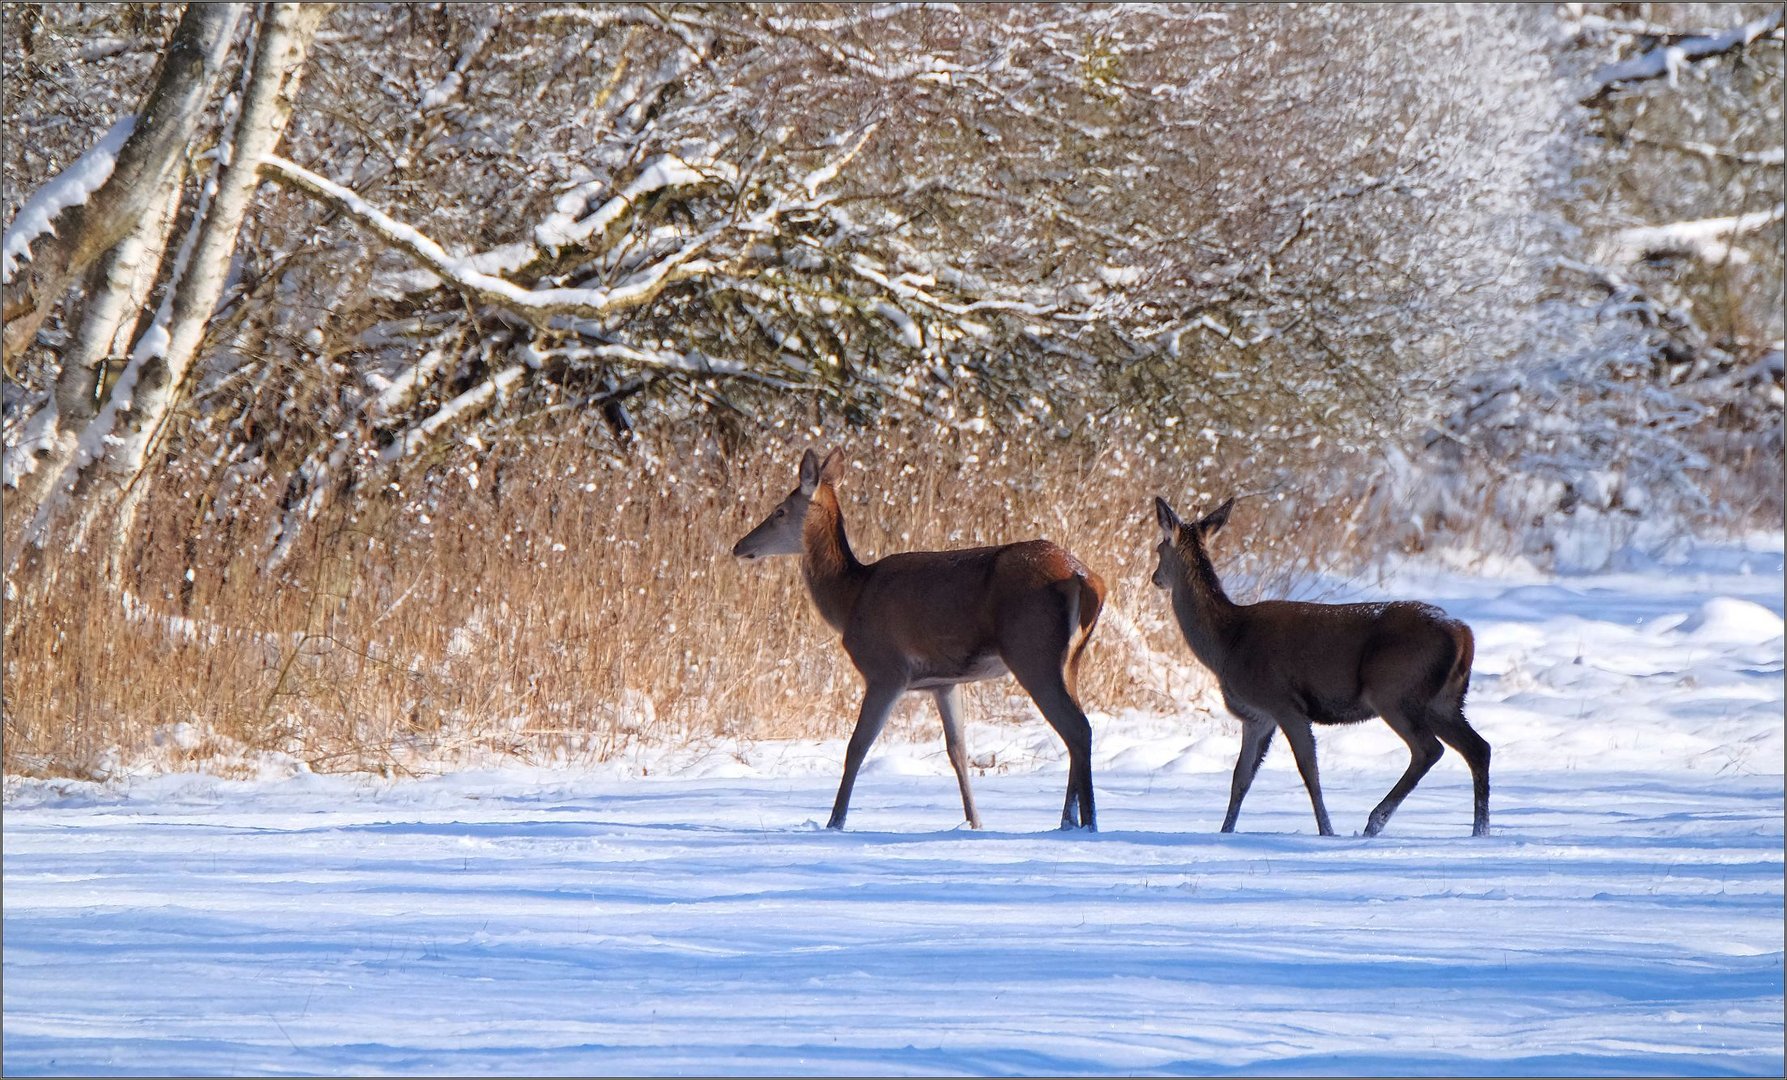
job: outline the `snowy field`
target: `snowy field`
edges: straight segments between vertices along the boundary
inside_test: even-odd
[[[234,783],[195,775],[146,776],[107,786],[9,779],[4,824],[4,1066],[7,1073],[261,1074],[946,1073],[1782,1074],[1783,1064],[1782,540],[1775,535],[1621,573],[1559,579],[1407,572],[1349,595],[1403,594],[1439,601],[1477,629],[1478,663],[1467,713],[1494,747],[1491,837],[1471,839],[1468,773],[1449,753],[1375,841],[1352,836],[1407,760],[1381,722],[1322,733],[1326,797],[1341,837],[1319,838],[1288,751],[1275,747],[1231,837],[1218,835],[1237,729],[1196,702],[1182,716],[1095,715],[1100,834],[1057,834],[1065,765],[1044,725],[969,723],[974,752],[1003,764],[975,783],[986,832],[966,832],[940,743],[878,745],[858,785],[847,833],[823,831],[843,743],[713,747],[580,769],[497,769],[403,782],[306,775]]]

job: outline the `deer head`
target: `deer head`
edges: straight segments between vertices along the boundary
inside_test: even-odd
[[[799,467],[799,484],[769,514],[760,524],[736,543],[731,551],[735,556],[748,559],[779,555],[803,554],[804,525],[814,496],[821,485],[833,484],[841,477],[845,464],[842,448],[831,450],[822,463],[815,452],[808,448]]]
[[[1155,501],[1156,518],[1162,532],[1162,539],[1157,547],[1158,563],[1152,578],[1154,584],[1161,589],[1171,589],[1175,582],[1184,580],[1190,567],[1201,561],[1208,562],[1205,542],[1225,525],[1234,504],[1232,497],[1201,519],[1192,523],[1185,523],[1164,499],[1157,497]]]

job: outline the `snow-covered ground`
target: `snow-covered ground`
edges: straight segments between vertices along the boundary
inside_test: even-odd
[[[1095,715],[1099,835],[1055,833],[1064,781],[1059,745],[1041,724],[969,724],[976,755],[1000,764],[975,784],[986,833],[966,832],[939,743],[878,745],[858,785],[847,833],[824,831],[842,742],[708,747],[573,769],[504,768],[403,782],[307,775],[248,782],[179,774],[92,785],[9,779],[4,825],[4,1065],[6,1073],[1347,1073],[1782,1074],[1783,1063],[1783,574],[1779,535],[1587,578],[1471,577],[1406,569],[1351,596],[1410,595],[1441,602],[1478,631],[1469,717],[1494,746],[1491,837],[1471,839],[1468,773],[1449,753],[1376,839],[1319,837],[1288,752],[1271,755],[1231,837],[1219,835],[1236,726],[1193,707],[1177,717]],[[1377,722],[1322,733],[1324,787],[1337,830],[1350,835],[1407,762],[1401,743]]]

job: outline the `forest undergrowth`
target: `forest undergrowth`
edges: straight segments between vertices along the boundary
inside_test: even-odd
[[[140,554],[122,590],[82,555],[50,553],[7,602],[5,772],[103,779],[148,766],[250,775],[268,766],[407,775],[501,757],[542,764],[592,763],[641,748],[843,736],[855,718],[861,683],[833,634],[812,610],[795,558],[743,563],[729,550],[793,485],[801,452],[841,445],[852,464],[840,488],[850,539],[860,558],[1045,537],[1069,547],[1106,580],[1110,596],[1082,670],[1082,695],[1089,710],[1173,713],[1207,684],[1181,642],[1165,597],[1150,584],[1157,538],[1150,502],[1159,493],[1188,513],[1242,495],[1217,558],[1239,600],[1294,594],[1315,598],[1413,542],[1405,499],[1377,480],[1373,461],[1310,455],[1271,483],[1189,441],[1008,439],[996,431],[946,433],[888,423],[870,429],[788,429],[733,450],[696,429],[643,437],[621,452],[606,433],[569,423],[476,452],[462,448],[380,494],[325,517],[281,570],[265,571],[261,540],[276,508],[244,506],[207,524],[203,476],[168,486],[147,512]],[[1483,512],[1447,521],[1443,555],[1457,566],[1519,553],[1520,532],[1492,515],[1500,494],[1488,478],[1465,489]],[[1033,710],[1009,678],[967,687],[968,711],[977,723],[1015,723]],[[894,715],[893,738],[930,738],[935,720],[915,695]]]
[[[643,748],[725,749],[762,739],[840,738],[857,717],[860,680],[806,595],[796,559],[740,564],[728,550],[792,485],[802,452],[842,447],[851,463],[840,496],[859,557],[1047,537],[1073,550],[1111,590],[1080,681],[1089,711],[1198,712],[1207,683],[1152,584],[1155,494],[1189,514],[1241,497],[1216,554],[1235,598],[1332,599],[1405,552],[1449,566],[1598,570],[1686,538],[1782,527],[1783,33],[1779,5],[966,5],[123,5],[0,6],[6,288],[0,390],[0,539],[4,539],[4,771],[106,779],[140,770],[425,772],[500,760],[604,763]],[[975,723],[1018,723],[1033,707],[1008,678],[967,690]],[[897,711],[893,736],[936,737],[928,702]]]

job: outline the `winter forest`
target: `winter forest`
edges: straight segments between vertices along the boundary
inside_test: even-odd
[[[1781,4],[6,4],[0,7],[4,250],[3,512],[7,1071],[45,1072],[1776,1072],[1780,1069],[1784,207]],[[1241,729],[1156,586],[1157,495],[1191,521],[1236,498],[1213,559],[1236,600],[1434,601],[1476,631],[1471,721],[1495,749],[1497,828],[1471,846],[1469,773],[1450,752],[1390,825],[1412,848],[1318,838],[1290,745],[1278,744],[1241,819],[1260,849],[1218,841]],[[964,834],[931,696],[909,694],[867,759],[850,825],[882,841],[818,837],[865,688],[792,559],[737,560],[732,547],[789,493],[808,449],[825,459],[851,545],[864,558],[1047,538],[1071,550],[1109,589],[1075,689],[1090,718],[1100,837],[1047,835],[1068,766],[1063,743],[1011,678],[965,685],[966,759],[994,835]],[[150,1007],[96,972],[66,985],[62,828],[85,827],[96,880],[142,852],[162,866],[128,888],[180,893],[200,874],[239,900],[172,920],[196,943],[248,927],[258,882],[337,874],[356,896],[411,889],[408,869],[503,863],[451,896],[510,903],[543,949],[573,931],[551,906],[559,870],[656,869],[659,892],[573,891],[627,924],[580,969],[552,968],[457,908],[396,932],[368,928],[372,902],[283,914],[254,931],[306,937],[240,1019],[217,995],[232,957],[184,957],[153,1035],[92,1036]],[[1526,904],[1496,975],[1436,952],[1431,985],[1325,921],[1349,903],[1390,903],[1432,950],[1473,919],[1458,898]],[[1329,804],[1350,838],[1413,748],[1377,719],[1319,736]],[[1412,1016],[1347,1014],[1340,985],[1407,986],[1451,1027],[1446,1045],[1414,1040]],[[306,856],[189,839],[200,820],[245,843],[329,811],[360,815]],[[403,957],[499,986],[477,1031],[434,1018],[466,1004]],[[117,964],[150,962],[164,926],[112,896]],[[823,949],[935,901],[935,938],[866,938],[835,971]],[[1062,937],[1113,889],[1135,891],[1091,960]],[[1107,1037],[1066,1035],[1074,969],[1095,979]],[[587,977],[643,988],[615,1015],[567,1014]],[[1468,1027],[1479,1009],[1455,984],[1537,1010],[1531,1027]],[[1256,1043],[1212,1018],[1218,1002],[1284,1022]],[[1637,944],[1582,944],[1586,927],[1666,923]],[[1273,958],[1266,979],[1220,941],[1236,925]],[[1656,893],[1663,866],[1689,863],[1706,891]],[[1005,890],[990,915],[952,908],[980,881]],[[1624,891],[1596,877],[1612,861],[1653,882]],[[984,926],[1034,947],[1019,961],[979,939]],[[1149,957],[1191,948],[1208,982]],[[757,1034],[708,1038],[716,1016],[741,1017]]]
[[[152,747],[150,724],[185,721],[208,743],[293,753],[320,768],[400,768],[411,749],[490,743],[522,755],[611,754],[631,740],[824,733],[855,692],[853,673],[780,662],[829,647],[793,574],[741,574],[723,552],[789,484],[803,448],[844,446],[856,466],[842,487],[862,546],[880,552],[1050,535],[1117,580],[1147,561],[1149,495],[1204,502],[1247,493],[1248,570],[1275,582],[1415,549],[1597,569],[1624,545],[1781,520],[1782,80],[1778,9],[1487,8],[539,6],[317,7],[13,5],[6,9],[5,509],[7,770],[91,776]],[[1140,704],[1119,653],[1090,672],[1101,702]]]

